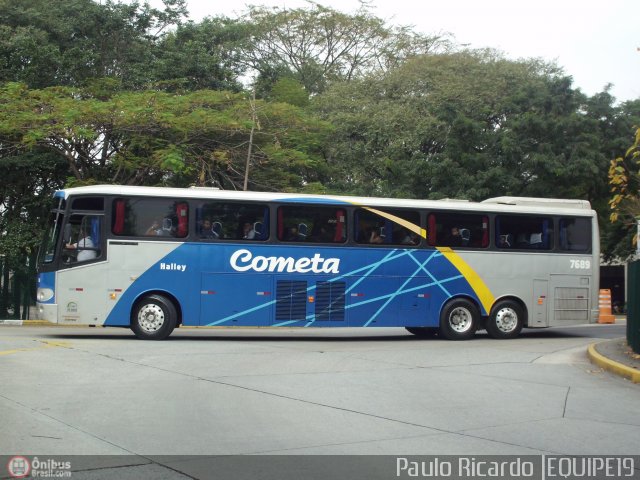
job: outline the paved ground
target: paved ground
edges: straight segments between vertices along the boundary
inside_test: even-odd
[[[624,323],[527,331],[517,340],[497,341],[480,334],[469,342],[418,339],[400,329],[273,330],[269,329],[179,329],[165,342],[138,341],[128,330],[108,329],[0,326],[0,454],[91,454],[110,455],[349,454],[428,455],[449,454],[639,454],[640,433],[640,387],[589,364],[585,347],[598,340],[625,336]]]

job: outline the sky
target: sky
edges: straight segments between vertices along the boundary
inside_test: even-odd
[[[537,0],[533,1],[509,0],[369,0],[369,4],[373,14],[394,25],[412,25],[415,31],[428,34],[448,32],[453,34],[457,42],[473,48],[491,47],[500,50],[510,59],[539,57],[554,61],[573,77],[575,85],[589,96],[602,91],[608,83],[614,84],[611,92],[618,101],[640,99],[640,0]],[[248,4],[294,8],[308,7],[309,3],[304,0],[261,0],[245,1],[187,0],[191,20],[198,21],[207,16],[239,16]],[[360,5],[359,0],[316,0],[320,4],[347,13],[354,13]],[[152,5],[161,0],[151,0]]]

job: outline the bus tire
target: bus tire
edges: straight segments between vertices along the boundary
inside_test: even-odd
[[[404,327],[408,332],[418,337],[423,338],[432,338],[438,335],[438,328],[428,327]]]
[[[489,336],[495,339],[508,339],[517,337],[524,326],[525,315],[521,305],[514,301],[510,300],[503,300],[496,303],[492,309],[486,324],[486,329]]]
[[[131,324],[131,328],[138,338],[148,340],[161,340],[167,338],[171,333],[175,327],[177,322],[177,312],[175,306],[172,301],[161,295],[154,294],[144,297],[137,302],[132,312]]]
[[[440,320],[440,334],[445,338],[449,340],[466,340],[473,337],[478,327],[480,320],[480,313],[476,305],[468,299],[461,298],[457,298],[448,302],[441,311]]]

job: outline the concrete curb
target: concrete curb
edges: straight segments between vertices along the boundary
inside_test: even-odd
[[[626,378],[634,383],[640,383],[640,371],[636,369],[610,359],[597,352],[596,348],[596,344],[590,344],[586,350],[591,362],[599,366],[604,369],[623,377]]]
[[[44,320],[0,320],[0,325],[24,326],[51,326],[55,324],[53,324]]]
[[[19,326],[23,325],[23,321],[21,320],[0,320],[0,325],[8,325]]]

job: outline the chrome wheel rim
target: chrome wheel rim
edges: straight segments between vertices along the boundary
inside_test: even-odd
[[[518,321],[518,317],[517,313],[513,308],[506,307],[499,310],[496,314],[495,319],[495,323],[498,330],[504,333],[509,333],[515,330],[517,326]]]
[[[464,333],[468,331],[472,328],[473,322],[472,314],[467,308],[461,307],[457,307],[453,309],[449,316],[449,324],[452,330],[458,333]]]
[[[148,333],[153,333],[158,331],[162,326],[164,324],[165,318],[164,312],[161,307],[155,304],[146,304],[139,309],[137,317],[138,323],[142,330]]]

